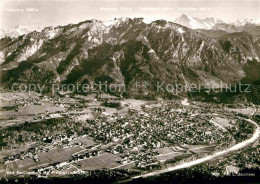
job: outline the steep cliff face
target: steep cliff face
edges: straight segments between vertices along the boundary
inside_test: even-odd
[[[242,79],[247,75],[245,67],[250,60],[259,63],[260,52],[260,41],[258,36],[253,36],[247,33],[227,34],[222,34],[216,38],[207,35],[180,25],[163,20],[159,20],[149,23],[140,18],[131,19],[127,18],[121,18],[108,22],[103,22],[95,20],[90,20],[76,24],[52,28],[48,27],[39,32],[34,32],[15,38],[1,38],[0,56],[2,80],[2,85],[7,87],[14,83],[43,83],[47,84],[56,83],[77,83],[106,82],[110,84],[125,84],[127,90],[125,94],[127,97],[160,96],[166,95],[164,93],[156,91],[159,83],[170,84],[201,84],[210,85],[223,83],[232,84],[236,83]],[[148,85],[142,88],[133,87],[137,84],[141,84],[145,81]]]

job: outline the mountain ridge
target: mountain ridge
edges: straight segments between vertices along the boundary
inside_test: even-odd
[[[218,39],[214,39],[196,31],[180,25],[164,20],[159,20],[148,23],[143,22],[144,18],[125,19],[115,19],[115,23],[105,26],[102,21],[94,20],[89,20],[81,22],[77,24],[70,24],[65,26],[49,27],[45,28],[40,32],[32,32],[26,35],[14,39],[8,38],[1,39],[1,46],[0,51],[2,82],[4,86],[10,86],[15,83],[78,83],[107,82],[110,84],[122,84],[126,85],[125,97],[152,97],[171,96],[174,94],[170,92],[165,93],[156,91],[157,83],[174,84],[210,84],[210,85],[222,83],[227,84],[234,84],[238,82],[247,75],[244,68],[247,62],[252,60],[259,62],[259,37],[248,35],[243,39],[239,37],[229,37]],[[145,88],[137,89],[133,87],[137,83],[141,83],[146,80],[150,85]]]

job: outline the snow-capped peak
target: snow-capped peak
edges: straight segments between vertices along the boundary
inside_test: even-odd
[[[219,19],[213,18],[207,18],[203,19],[190,17],[190,16],[184,14],[177,18],[176,18],[174,22],[181,25],[188,27],[192,29],[210,29],[217,23],[223,23],[225,22]]]
[[[113,26],[121,24],[121,23],[126,21],[130,19],[129,18],[123,17],[116,17],[112,20],[107,21],[103,21],[103,24],[107,27]]]
[[[146,19],[145,18],[141,21],[145,23],[145,24],[149,24],[153,22],[152,20]]]

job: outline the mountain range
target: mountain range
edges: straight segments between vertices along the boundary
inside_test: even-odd
[[[218,84],[235,84],[242,80],[252,83],[260,79],[260,36],[245,32],[229,33],[223,30],[220,34],[214,30],[194,30],[182,25],[164,20],[149,22],[142,18],[117,18],[108,22],[104,22],[97,20],[89,20],[75,24],[70,24],[65,26],[47,27],[38,32],[34,31],[16,38],[4,37],[0,41],[1,85],[10,88],[12,84],[29,83],[52,84],[50,83],[67,84],[75,83],[86,84],[94,82],[99,82],[118,85],[125,84],[126,92],[122,96],[134,98],[149,98],[170,97],[176,95],[168,91],[164,92],[158,90],[158,84],[180,84],[186,85],[193,84],[212,86]],[[150,84],[143,88],[135,88],[135,84],[145,82]],[[225,24],[218,20],[208,19],[209,21]],[[118,95],[121,91],[111,92]]]
[[[211,29],[217,24],[225,23],[224,21],[219,19],[213,18],[214,17],[202,19],[194,17],[194,18],[184,14],[180,15],[182,16],[176,18],[174,21],[174,23],[175,23],[188,27],[192,29]]]
[[[187,15],[183,14],[179,17],[178,17],[174,20],[172,22],[179,24],[192,29],[198,29],[213,30],[215,31],[220,30],[231,33],[234,32],[248,31],[252,34],[258,35],[260,31],[260,19],[258,20],[250,19],[238,20],[234,22],[227,22],[223,20],[212,17],[201,19],[202,18],[192,17],[191,17]],[[9,37],[14,38],[22,35],[27,34],[33,31],[40,31],[45,27],[38,25],[33,25],[29,26],[19,25],[20,26],[12,27],[6,27],[0,28],[0,38]],[[113,24],[113,20],[109,21],[104,21],[102,22],[106,25]],[[148,23],[153,22],[147,19],[143,19],[143,22]]]
[[[0,28],[0,38],[9,37],[14,38],[22,35],[27,34],[33,31],[40,31],[45,27],[38,25],[34,26],[30,26],[18,25],[20,26],[12,27],[4,27]]]
[[[175,23],[185,26],[192,29],[201,29],[217,31],[224,31],[230,33],[237,32],[241,32],[243,31],[248,32],[253,35],[260,35],[260,18],[259,20],[247,19],[242,20],[238,20],[234,22],[226,22],[220,19],[212,18],[214,17],[202,19],[188,16],[184,14],[174,20]]]

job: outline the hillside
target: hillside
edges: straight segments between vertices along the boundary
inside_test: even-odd
[[[0,43],[1,82],[3,87],[10,87],[14,84],[29,83],[36,83],[49,85],[53,83],[61,84],[86,84],[104,82],[117,85],[123,84],[127,87],[124,93],[120,90],[111,93],[128,97],[143,98],[171,97],[177,95],[169,91],[158,91],[158,84],[174,84],[191,85],[191,84],[212,86],[218,84],[235,84],[250,74],[246,67],[248,62],[254,62],[259,63],[260,52],[260,37],[244,33],[237,36],[230,34],[220,35],[216,38],[174,23],[163,20],[158,20],[147,24],[142,18],[120,18],[109,22],[104,22],[96,20],[89,20],[75,24],[63,26],[45,28],[40,32],[35,31],[17,38],[2,38]],[[143,87],[135,88],[136,84],[144,83],[150,84]],[[251,79],[256,79],[255,76],[251,76]]]

